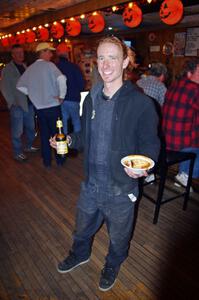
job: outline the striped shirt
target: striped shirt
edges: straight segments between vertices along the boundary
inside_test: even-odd
[[[167,90],[166,87],[163,82],[162,82],[155,77],[156,76],[149,75],[138,80],[137,83],[138,86],[143,89],[144,93],[149,96],[158,101],[158,103],[162,106],[164,102],[165,94]]]

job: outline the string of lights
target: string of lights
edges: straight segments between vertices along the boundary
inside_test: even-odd
[[[153,5],[159,3],[159,14],[161,21],[169,25],[173,25],[181,20],[183,13],[183,3],[179,0],[162,0],[164,1],[156,0],[140,0],[119,5],[115,5],[104,9],[103,10],[91,12],[71,17],[66,19],[56,20],[51,23],[42,24],[38,26],[34,26],[33,28],[27,28],[21,31],[19,31],[13,34],[9,33],[0,37],[0,40],[3,47],[7,47],[16,43],[20,44],[37,42],[38,41],[52,41],[62,42],[63,40],[67,41],[69,37],[73,37],[78,36],[81,32],[82,24],[87,24],[91,32],[95,33],[102,32],[105,27],[105,22],[104,17],[108,15],[120,13],[123,19],[124,25],[131,28],[134,28],[140,25],[142,21],[143,10],[149,5]]]

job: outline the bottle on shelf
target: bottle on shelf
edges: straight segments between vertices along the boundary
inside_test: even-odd
[[[59,117],[56,123],[57,131],[56,137],[57,147],[57,153],[60,157],[65,158],[67,153],[68,153],[68,149],[67,140],[66,136],[63,131],[63,124],[61,119]]]

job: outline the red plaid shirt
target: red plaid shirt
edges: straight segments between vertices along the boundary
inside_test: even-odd
[[[191,81],[186,78],[183,78],[175,82],[174,82],[168,90],[165,96],[165,101],[163,106],[162,121],[162,126],[166,141],[166,145],[167,149],[176,150],[180,150],[184,148],[191,147],[199,148],[199,84],[195,83]]]

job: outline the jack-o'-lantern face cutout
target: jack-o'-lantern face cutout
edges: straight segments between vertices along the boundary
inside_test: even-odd
[[[25,43],[25,34],[23,33],[19,34],[17,34],[16,37],[16,44],[20,44],[20,45]]]
[[[29,31],[25,33],[25,42],[28,43],[33,43],[35,40],[36,36],[35,32],[31,31]]]
[[[95,14],[91,14],[93,15],[89,16],[88,20],[88,24],[89,28],[92,32],[97,33],[103,31],[104,27],[105,27],[105,23],[104,18],[101,14],[97,13]]]
[[[125,9],[123,13],[123,20],[125,25],[131,28],[137,27],[141,22],[142,20],[142,12],[140,8],[134,3],[130,6],[128,5]]]
[[[61,38],[64,34],[64,29],[62,25],[60,23],[57,22],[53,23],[53,24],[50,31],[51,31],[51,33],[52,37],[57,39]]]
[[[181,19],[183,15],[183,5],[181,1],[179,0],[174,0],[176,1],[170,0],[165,0],[162,4],[160,8],[160,17],[163,22],[169,25],[173,25],[179,22]]]
[[[70,19],[66,21],[66,29],[67,33],[71,36],[76,36],[80,34],[81,30],[81,25],[79,21],[74,19],[72,20]]]
[[[40,27],[37,32],[37,37],[39,41],[47,41],[49,38],[49,32],[47,28],[41,27]]]

